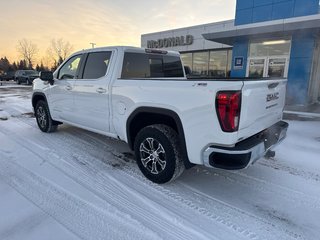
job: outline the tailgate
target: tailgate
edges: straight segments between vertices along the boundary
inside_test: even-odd
[[[286,87],[287,79],[271,80],[263,80],[245,81],[242,90],[242,98],[240,118],[238,137],[239,140],[244,139],[253,135],[271,126],[282,119],[282,115],[285,102]]]

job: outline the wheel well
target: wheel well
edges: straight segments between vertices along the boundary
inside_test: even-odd
[[[176,124],[174,119],[171,117],[166,115],[155,113],[145,112],[141,112],[136,115],[131,121],[129,127],[129,133],[128,138],[130,138],[130,140],[128,139],[131,148],[133,148],[134,141],[136,136],[141,129],[147,126],[154,124],[164,124],[171,127],[172,128],[179,134],[178,128]]]
[[[42,94],[35,94],[34,96],[33,94],[32,101],[32,105],[34,109],[36,105],[39,100],[43,100],[46,101],[45,95],[44,97]]]
[[[176,131],[179,137],[181,143],[181,147],[183,152],[184,162],[186,169],[190,168],[195,165],[191,163],[188,158],[185,140],[184,132],[182,124],[180,119],[178,115],[174,112],[170,110],[165,109],[144,107],[139,109],[138,109],[133,112],[128,119],[127,124],[127,138],[129,146],[133,151],[133,149],[135,138],[140,130],[145,127],[150,125],[157,124],[164,124],[170,127]]]

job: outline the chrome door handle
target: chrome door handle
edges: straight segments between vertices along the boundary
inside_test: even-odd
[[[106,89],[102,88],[97,88],[96,91],[98,93],[105,93],[106,91]]]
[[[66,86],[65,89],[69,91],[73,89],[72,88],[71,86]]]

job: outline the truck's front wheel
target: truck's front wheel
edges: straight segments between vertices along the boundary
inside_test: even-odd
[[[47,132],[47,133],[56,131],[58,124],[54,121],[51,118],[48,106],[46,102],[42,100],[39,100],[36,105],[35,110],[35,115],[37,122],[38,126],[42,132]]]
[[[165,183],[173,180],[180,176],[184,169],[184,167],[178,135],[173,129],[165,125],[159,124],[154,124],[156,125],[151,125],[144,128],[138,133],[135,139],[134,147],[137,163],[143,175],[153,182],[158,183]]]

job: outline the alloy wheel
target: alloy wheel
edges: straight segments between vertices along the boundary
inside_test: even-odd
[[[47,124],[47,118],[46,113],[43,107],[41,106],[40,105],[37,109],[37,119],[41,128],[45,128]]]
[[[144,167],[151,173],[156,175],[160,173],[165,169],[166,165],[166,156],[165,151],[161,143],[155,139],[150,137],[144,140],[140,145],[140,153],[141,161]]]

